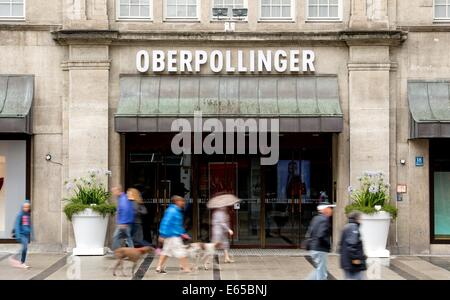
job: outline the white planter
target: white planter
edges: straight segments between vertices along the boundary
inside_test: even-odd
[[[361,222],[360,231],[365,253],[369,257],[389,257],[390,253],[386,248],[387,241],[389,229],[391,218],[389,213],[382,211],[380,211],[372,215],[362,214],[361,218]]]
[[[73,255],[105,255],[106,251],[105,244],[106,233],[108,225],[108,216],[105,217],[89,208],[80,213],[73,215],[72,220],[76,244],[76,248],[73,249]]]

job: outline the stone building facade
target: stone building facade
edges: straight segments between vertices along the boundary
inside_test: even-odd
[[[36,236],[35,247],[62,251],[74,245],[71,225],[62,213],[62,199],[67,196],[64,181],[83,175],[91,168],[107,169],[113,172],[108,184],[130,186],[130,158],[136,143],[148,133],[152,139],[148,144],[169,143],[161,136],[168,132],[170,118],[179,115],[186,117],[192,112],[173,111],[168,118],[161,103],[164,99],[176,106],[182,96],[184,77],[192,77],[200,81],[200,90],[203,78],[218,78],[242,80],[256,77],[298,80],[297,87],[312,78],[316,80],[315,101],[319,101],[322,90],[331,89],[322,96],[327,101],[335,96],[339,107],[332,114],[340,121],[326,128],[328,114],[319,110],[312,113],[302,113],[302,88],[295,91],[297,107],[291,114],[279,104],[276,112],[286,118],[282,132],[301,132],[307,140],[324,135],[331,158],[329,180],[323,185],[329,196],[337,205],[333,219],[333,234],[336,238],[345,221],[344,208],[349,202],[347,188],[358,184],[357,177],[367,170],[383,171],[391,186],[392,204],[399,206],[398,218],[390,225],[389,246],[392,254],[425,254],[450,253],[450,232],[446,232],[450,224],[450,200],[448,195],[435,199],[449,179],[447,165],[450,151],[448,123],[450,119],[450,95],[444,91],[450,79],[450,57],[447,53],[450,36],[450,4],[435,0],[328,0],[254,0],[232,1],[197,0],[32,0],[18,0],[18,4],[0,4],[0,76],[4,82],[15,82],[17,74],[26,78],[17,84],[18,93],[26,88],[32,89],[31,109],[24,113],[29,128],[15,127],[4,121],[15,118],[0,109],[0,151],[6,158],[14,161],[11,148],[7,153],[7,141],[26,141],[16,149],[24,148],[26,175],[15,175],[21,188],[15,195],[31,197]],[[315,54],[314,71],[300,72],[254,71],[214,72],[205,65],[199,72],[166,71],[141,73],[136,68],[136,54],[143,49],[149,52],[160,50],[167,55],[171,51],[197,51],[231,53],[233,64],[237,65],[238,50],[247,58],[252,51],[311,50]],[[126,90],[138,82],[158,88],[150,78],[169,81],[178,77],[173,97],[158,97],[158,110],[147,115],[127,109],[127,99],[137,97],[142,101],[153,101],[144,91]],[[213,7],[223,7],[225,3],[248,9],[248,15],[234,19],[228,16],[213,17]],[[262,221],[257,228],[257,241],[250,246],[265,247],[277,246],[278,241],[271,244],[263,231],[272,225]],[[7,242],[9,220],[6,216],[16,209],[19,201],[11,206],[3,205],[3,241]],[[195,222],[200,222],[199,192],[192,192]],[[267,217],[264,196],[259,196],[261,207],[247,213]],[[200,171],[190,164],[187,181],[194,181],[194,173]],[[14,189],[7,182],[9,169],[4,166],[6,192]],[[397,194],[397,185],[407,185],[406,193]],[[303,120],[322,120],[318,128]],[[261,105],[257,117],[274,115],[264,113]],[[194,235],[199,238],[201,229],[195,226]],[[279,103],[284,100],[280,90],[276,97]],[[5,97],[5,103],[19,99]],[[423,160],[423,166],[416,164],[416,158]],[[0,90],[15,86],[0,85]],[[4,195],[3,201],[14,201]],[[258,104],[265,99],[262,92]],[[242,105],[234,117],[242,113]],[[436,160],[429,152],[436,152]],[[169,94],[169,89],[158,92]]]

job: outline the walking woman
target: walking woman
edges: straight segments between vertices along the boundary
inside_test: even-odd
[[[228,211],[229,207],[222,207],[218,208],[215,208],[212,213],[212,242],[219,244],[224,251],[224,255],[225,263],[230,263],[234,262],[229,255],[229,236],[231,236],[235,233],[229,228],[230,219]]]
[[[132,227],[131,234],[134,244],[140,246],[147,246],[150,244],[144,240],[143,235],[142,220],[142,216],[148,213],[143,201],[141,194],[137,189],[133,188],[129,188],[127,191],[127,196],[130,201],[133,201],[134,213],[135,211],[134,218],[134,223]]]
[[[21,250],[15,256],[10,258],[10,262],[12,266],[25,269],[30,268],[25,263],[27,255],[28,244],[33,236],[31,221],[31,206],[29,201],[27,200],[22,206],[20,211],[16,218],[15,227],[15,237],[17,241],[21,243]]]

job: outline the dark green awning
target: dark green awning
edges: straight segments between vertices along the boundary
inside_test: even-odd
[[[339,101],[338,81],[336,76],[183,76],[176,76],[165,75],[161,76],[120,76],[120,98],[117,111],[115,115],[115,128],[117,132],[159,132],[170,131],[171,122],[178,118],[192,119],[195,111],[201,111],[204,118],[212,117],[221,119],[230,118],[280,118],[280,131],[287,132],[341,132],[343,125],[343,116]]]
[[[31,108],[34,90],[34,77],[31,75],[0,75],[0,133],[24,133],[31,134]]]
[[[435,138],[450,137],[450,81],[408,81],[408,98],[411,115],[411,138]]]

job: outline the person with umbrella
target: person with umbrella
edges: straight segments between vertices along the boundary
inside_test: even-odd
[[[225,263],[230,263],[234,262],[229,255],[229,236],[232,236],[234,233],[231,229],[229,225],[230,221],[230,217],[228,211],[229,207],[240,200],[231,194],[225,194],[219,196],[213,197],[207,204],[208,208],[213,209],[212,216],[212,243],[216,243],[218,246],[224,250],[224,257]]]

